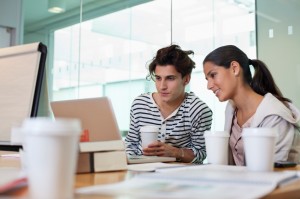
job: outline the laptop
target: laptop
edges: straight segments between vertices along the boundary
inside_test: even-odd
[[[81,120],[83,132],[88,132],[89,137],[87,141],[101,141],[120,140],[121,137],[116,118],[114,114],[112,106],[110,100],[106,97],[101,97],[97,98],[92,98],[78,99],[59,101],[55,101],[51,102],[51,106],[53,113],[54,117],[73,118],[77,118]]]
[[[73,118],[77,118],[81,120],[81,124],[84,132],[88,132],[88,141],[99,141],[122,140],[118,126],[117,122],[110,99],[107,97],[98,97],[96,98],[90,98],[70,100],[59,101],[55,101],[51,102],[51,106],[53,113],[54,117]],[[146,163],[159,162],[174,162],[177,160],[172,157],[148,156],[128,156],[127,159],[128,164]]]

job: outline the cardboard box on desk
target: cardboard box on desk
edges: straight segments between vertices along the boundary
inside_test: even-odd
[[[105,141],[83,142],[79,142],[79,152],[77,168],[77,173],[103,172],[108,171],[127,170],[127,158],[124,144],[122,140],[113,140],[111,141]]]

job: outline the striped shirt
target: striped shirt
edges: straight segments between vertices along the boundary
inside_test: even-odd
[[[206,130],[210,130],[212,121],[212,112],[210,108],[196,96],[192,93],[186,93],[186,97],[182,103],[169,117],[165,118],[162,116],[157,105],[152,97],[152,93],[148,93],[138,96],[133,102],[130,113],[130,128],[125,140],[126,144],[126,152],[130,155],[143,155],[141,144],[140,133],[141,126],[150,125],[158,126],[160,129],[158,136],[158,140],[178,148],[187,148],[193,150],[195,157],[192,163],[202,163],[206,156],[205,142],[203,134]]]

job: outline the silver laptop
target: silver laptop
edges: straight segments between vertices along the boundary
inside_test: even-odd
[[[89,131],[89,141],[99,141],[120,140],[122,139],[120,133],[115,115],[109,98],[105,97],[99,97],[97,98],[91,98],[59,101],[55,101],[51,102],[51,107],[55,118],[56,117],[73,118],[77,118],[81,120],[83,131]],[[172,157],[145,156],[128,156],[127,160],[129,164],[145,163],[158,162],[173,162],[177,160]]]
[[[71,100],[57,101],[51,102],[51,107],[55,118],[56,117],[73,118],[77,118],[81,120],[81,124],[84,132],[88,132],[89,136],[89,141],[99,141],[120,140],[121,138],[120,132],[118,126],[113,110],[110,100],[106,97],[100,97],[96,98],[91,98]]]

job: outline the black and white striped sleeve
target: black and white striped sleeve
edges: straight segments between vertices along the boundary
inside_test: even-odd
[[[136,118],[137,117],[136,112],[136,107],[138,106],[139,100],[137,99],[135,99],[131,107],[130,114],[130,125],[128,133],[125,139],[126,149],[126,153],[130,155],[142,155],[142,150],[140,146],[140,136],[138,122]]]
[[[196,98],[191,102],[190,111],[190,117],[192,126],[191,133],[191,147],[190,147],[193,151],[195,155],[195,159],[191,162],[201,164],[206,157],[206,152],[204,136],[204,132],[211,129],[212,119],[212,112],[210,108],[203,102],[198,98]]]

